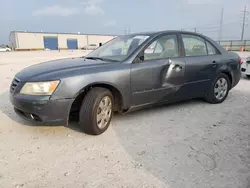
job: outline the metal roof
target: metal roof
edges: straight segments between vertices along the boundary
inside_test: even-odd
[[[20,33],[28,33],[45,34],[62,34],[79,35],[89,35],[106,36],[120,36],[122,35],[108,34],[102,34],[98,33],[100,34],[90,33],[79,33],[81,34],[75,33],[67,33],[59,32],[61,33],[57,32],[39,32],[35,31],[37,32],[27,31],[11,31],[12,34],[13,32]],[[167,33],[174,32],[179,33],[177,32],[186,33],[199,35],[203,35],[198,33],[188,31],[176,30],[164,30],[162,31],[154,31],[142,32],[138,32],[127,34],[128,35],[152,35],[150,36],[154,35]]]
[[[143,32],[139,32],[128,34],[129,35],[148,35],[152,36],[153,35],[172,33],[184,33],[188,34],[203,35],[201,34],[189,31],[177,30],[163,30],[161,31],[153,31]]]
[[[106,36],[118,36],[120,35],[116,35],[114,34],[115,35],[109,34],[96,34],[82,33],[77,34],[79,33],[67,33],[59,32],[61,33],[57,32],[40,32],[34,31],[36,32],[30,31],[11,31],[11,33],[27,33],[42,34],[64,34],[68,35],[66,34],[71,35],[91,35]]]

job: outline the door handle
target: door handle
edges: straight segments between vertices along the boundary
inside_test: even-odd
[[[212,61],[213,67],[217,67],[217,63],[218,65],[217,61],[213,60],[215,61]]]
[[[177,68],[182,69],[183,67],[181,65],[177,64],[175,64],[173,68],[175,70]]]

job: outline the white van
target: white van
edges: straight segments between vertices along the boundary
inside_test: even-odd
[[[249,79],[250,77],[250,56],[245,59],[247,60],[243,62],[241,66],[241,72],[247,76]]]
[[[0,52],[10,52],[12,50],[8,47],[4,46],[0,46]]]

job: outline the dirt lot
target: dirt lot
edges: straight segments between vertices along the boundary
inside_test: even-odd
[[[103,135],[95,137],[86,135],[78,131],[76,124],[68,127],[58,126],[54,127],[48,126],[35,126],[19,118],[13,111],[8,98],[8,89],[11,81],[16,72],[27,66],[47,60],[66,57],[82,56],[84,52],[22,52],[0,53],[0,168],[0,187],[7,188],[12,187],[37,188],[54,187],[58,188],[65,187],[115,188],[122,187],[134,188],[147,187],[182,188],[249,188],[250,184],[250,80],[243,78],[235,89],[231,91],[226,101],[219,105],[213,105],[197,100],[139,111],[125,115],[115,115],[111,127]],[[245,53],[240,54],[245,57]]]

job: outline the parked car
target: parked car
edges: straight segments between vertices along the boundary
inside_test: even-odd
[[[95,50],[98,46],[95,44],[91,44],[86,46],[85,46],[81,49],[86,50]]]
[[[6,46],[0,46],[0,52],[10,52],[11,50],[12,49]]]
[[[248,77],[249,79],[250,77],[250,56],[245,59],[247,60],[243,62],[241,68],[242,73]]]
[[[227,97],[229,91],[237,85],[241,77],[241,58],[235,53],[227,51],[213,40],[203,35],[191,32],[177,31],[164,31],[160,32],[153,32],[133,34],[117,37],[113,39],[84,57],[56,60],[34,65],[23,70],[16,74],[10,87],[10,99],[16,112],[23,117],[30,120],[41,122],[62,124],[67,125],[72,114],[79,114],[79,126],[87,133],[95,135],[102,134],[109,126],[114,112],[124,113],[157,104],[166,104],[172,102],[188,99],[197,98],[203,98],[208,102],[214,104],[222,103]],[[119,49],[123,49],[123,46],[130,47],[121,53]],[[154,45],[157,50],[148,50]],[[117,49],[114,54],[114,49]]]

